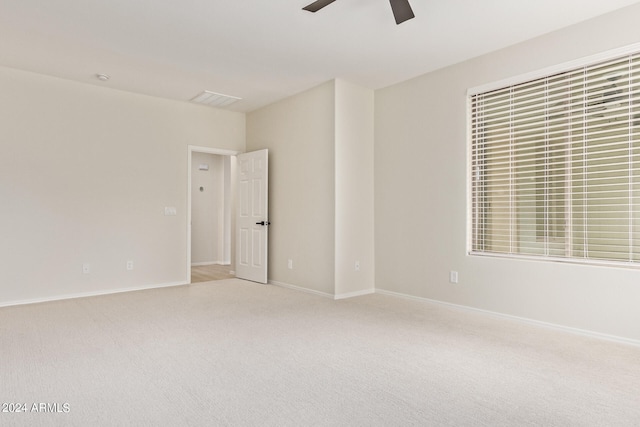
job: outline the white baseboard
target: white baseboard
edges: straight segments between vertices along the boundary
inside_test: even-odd
[[[230,263],[228,263],[228,264],[221,261],[213,261],[209,262],[201,262],[191,263],[191,266],[194,267],[201,266],[220,265],[230,265]]]
[[[366,295],[373,294],[375,293],[375,289],[371,288],[372,289],[368,289],[360,291],[351,292],[347,293],[337,294],[334,297],[335,300],[339,300],[344,299],[361,296]]]
[[[282,287],[290,289],[304,292],[313,294],[327,298],[338,300],[350,298],[360,296],[367,295],[375,293],[375,289],[372,288],[370,289],[359,291],[334,295],[332,294],[314,290],[286,283],[270,280],[269,280],[268,284],[271,284]]]
[[[178,282],[174,282],[136,287],[134,288],[122,288],[118,289],[101,291],[70,294],[65,294],[52,297],[31,299],[5,302],[0,302],[0,307],[5,307],[39,303],[57,301],[71,299],[90,297],[105,295],[121,293],[152,289],[188,285],[183,281]]]
[[[268,283],[274,285],[290,289],[304,292],[309,293],[327,298],[334,299],[334,295],[327,293],[306,288],[277,281],[269,280]]]
[[[464,311],[480,313],[494,317],[513,320],[522,323],[556,330],[578,335],[629,345],[640,347],[640,340],[633,339],[581,329],[522,317],[461,305],[420,297],[379,289],[374,290],[379,294],[414,300],[448,307]]]

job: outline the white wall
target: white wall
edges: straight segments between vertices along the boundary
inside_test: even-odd
[[[466,92],[468,88],[519,75],[640,41],[637,23],[640,19],[640,4],[441,70],[417,78],[376,92],[375,127],[375,205],[376,285],[379,289],[468,306],[633,340],[640,340],[640,270],[466,256],[467,169]],[[460,273],[460,284],[448,284],[449,269]]]
[[[335,80],[249,114],[247,118],[247,151],[270,148],[270,217],[269,280],[308,289],[340,298],[374,291],[373,198],[373,91],[339,80]],[[288,268],[287,263],[290,258],[293,262],[293,269]],[[357,260],[360,266],[359,272],[354,268]]]
[[[372,90],[357,86],[341,80],[336,80],[335,146],[335,297],[346,296],[374,291],[374,207],[373,190],[374,94]],[[359,271],[354,267],[357,261],[359,265]]]
[[[269,148],[269,218],[271,222],[269,230],[269,280],[301,287],[328,294],[334,295],[334,223],[335,191],[334,186],[335,82],[329,82],[251,113],[247,114],[247,151]],[[293,262],[293,269],[288,269],[287,262],[290,258]]]
[[[226,207],[225,202],[228,197],[228,190],[227,186],[228,168],[225,164],[225,156],[196,152],[192,153],[192,216],[191,265],[223,264],[228,257],[229,246],[225,247],[225,239],[228,234],[225,212]],[[208,165],[208,170],[200,170],[200,165]]]
[[[0,67],[0,198],[3,207],[0,211],[0,304],[186,282],[188,144],[240,151],[245,149],[245,116],[241,114],[190,104],[128,93]],[[164,206],[177,207],[177,216],[164,216]],[[91,263],[91,274],[82,274],[82,263]],[[134,271],[126,271],[127,260],[134,260]]]

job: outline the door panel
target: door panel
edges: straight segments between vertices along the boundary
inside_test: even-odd
[[[236,277],[267,284],[268,225],[268,149],[237,155],[238,167],[238,183],[237,238]]]

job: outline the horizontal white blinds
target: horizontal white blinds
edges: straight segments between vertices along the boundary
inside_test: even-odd
[[[629,263],[640,262],[640,53],[619,58],[487,92],[471,95],[470,129],[472,142],[471,153],[471,252],[549,257],[566,259],[601,260]]]

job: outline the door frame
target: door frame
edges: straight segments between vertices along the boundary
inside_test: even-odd
[[[235,156],[242,153],[241,151],[237,151],[207,147],[188,145],[187,178],[187,215],[186,240],[187,244],[186,265],[186,284],[191,284],[191,262],[192,256],[191,251],[192,237],[191,233],[192,211],[192,157],[193,153],[201,153],[225,156]],[[233,236],[234,230],[230,230]],[[232,175],[231,177],[232,181],[234,178]],[[232,216],[236,214],[233,211]]]

